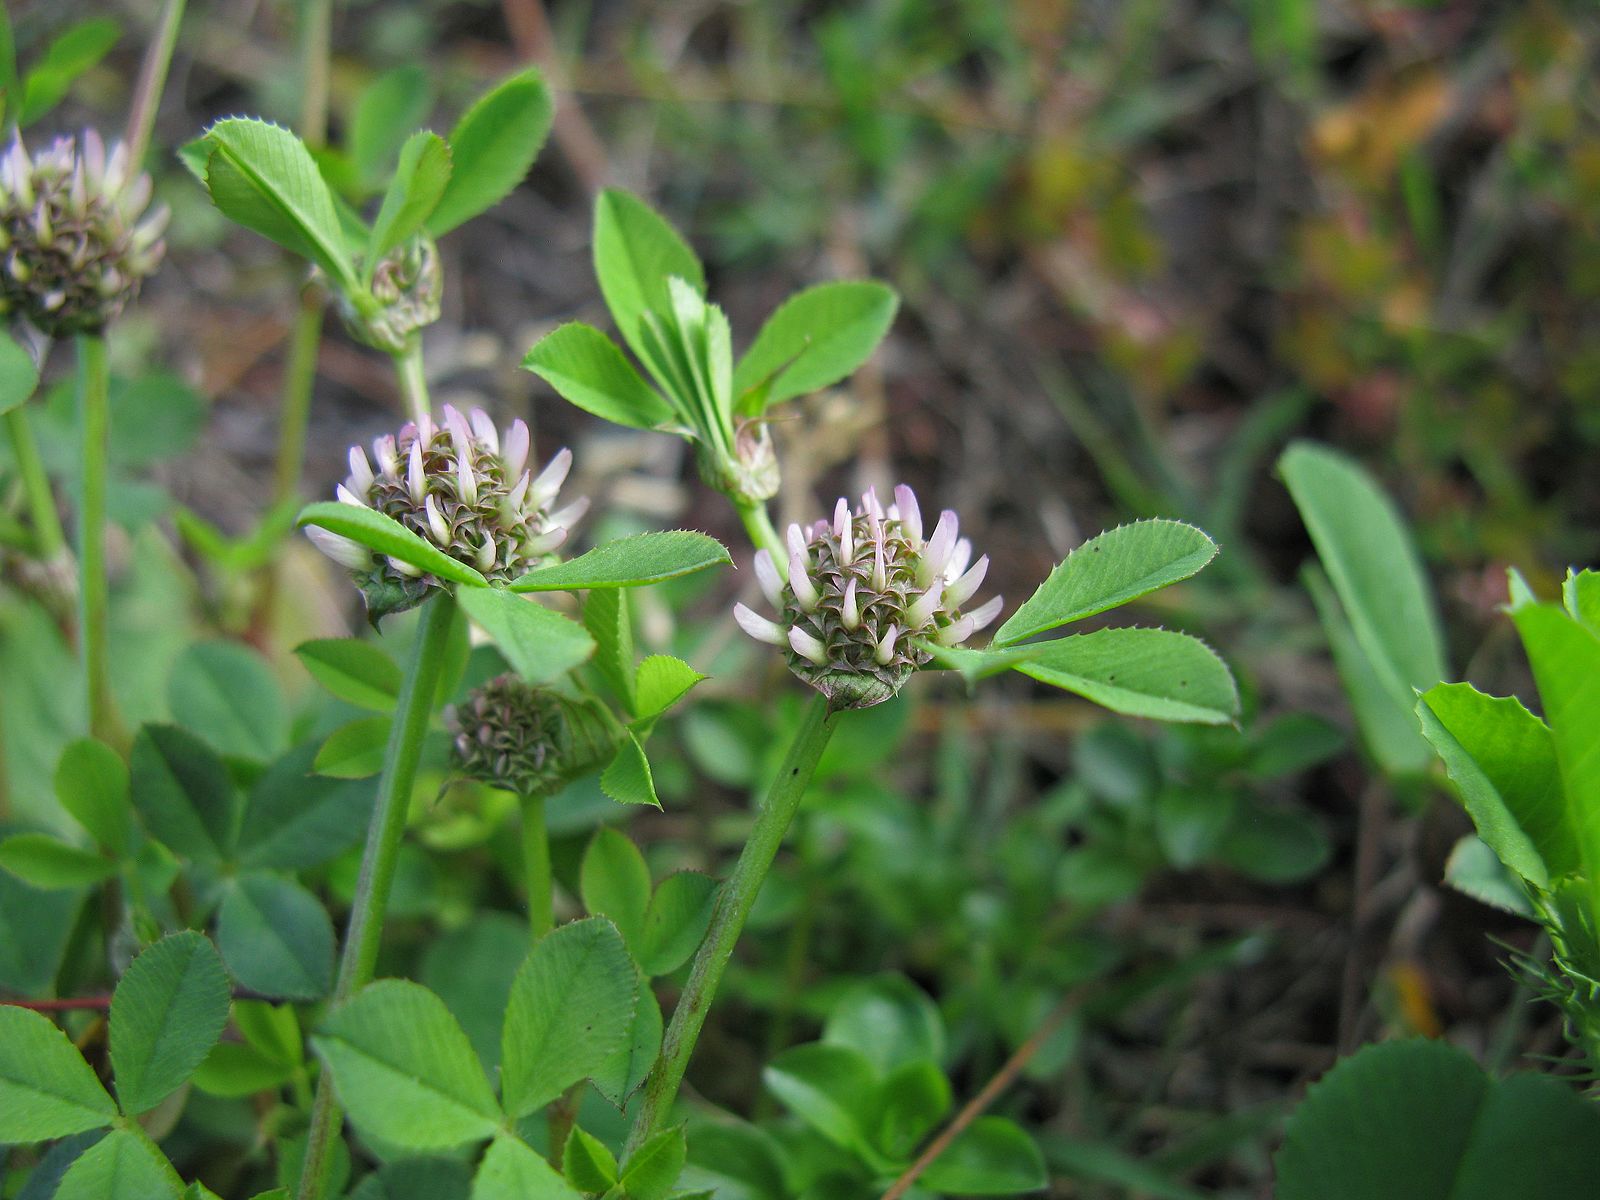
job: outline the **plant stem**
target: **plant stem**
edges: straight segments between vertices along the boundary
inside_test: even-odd
[[[420,339],[413,336],[404,351],[393,357],[404,403],[409,417],[420,426],[422,418],[431,415],[431,404],[423,365]]]
[[[324,294],[316,284],[308,284],[301,293],[300,304],[290,336],[289,351],[284,373],[275,482],[275,499],[281,502],[293,497],[299,490],[305,455],[305,443],[321,338],[324,312]]]
[[[175,46],[186,0],[166,0],[155,36],[147,47],[130,105],[127,129],[130,170],[139,170],[147,149]]]
[[[730,496],[752,543],[758,549],[765,549],[769,552],[780,575],[786,578],[788,557],[784,542],[773,526],[764,503],[744,500]]]
[[[983,1112],[997,1099],[1080,1006],[1081,997],[1073,996],[1064,1001],[1045,1018],[985,1085],[926,1147],[911,1166],[906,1169],[884,1193],[881,1200],[899,1200],[912,1188],[916,1181]]]
[[[454,601],[447,595],[440,595],[424,603],[414,651],[400,689],[344,943],[332,1000],[336,1005],[373,978],[384,917],[408,814],[423,739],[426,732],[454,614]],[[326,1069],[319,1079],[313,1107],[305,1160],[297,1196],[301,1200],[320,1200],[326,1185],[326,1173],[332,1161],[329,1149],[341,1122]]]
[[[304,468],[306,434],[314,389],[326,300],[323,288],[309,281],[300,289],[298,309],[289,335],[288,350],[281,382],[279,432],[274,485],[274,505],[287,509],[299,492]],[[333,0],[301,0],[299,24],[299,79],[302,95],[299,132],[302,141],[315,152],[325,146],[328,120],[328,86]],[[269,641],[273,615],[276,611],[282,563],[268,564],[262,571],[251,624],[263,642]]]
[[[531,941],[536,943],[553,929],[553,887],[548,836],[545,817],[545,796],[541,793],[521,795],[522,844],[528,900],[528,916]]]
[[[686,986],[678,1001],[628,1139],[627,1152],[632,1152],[657,1130],[670,1111],[713,998],[754,901],[770,869],[835,724],[825,698],[817,694],[810,703],[731,875],[720,889],[705,940],[697,951]]]
[[[105,341],[100,335],[84,334],[77,338],[79,377],[79,426],[82,475],[78,517],[78,553],[80,568],[80,642],[90,735],[115,746],[122,742],[109,684],[108,659],[109,590],[105,548],[107,465],[109,433],[109,371]]]
[[[301,11],[299,53],[302,102],[299,134],[303,142],[314,151],[326,145],[329,89],[329,69],[333,0],[302,0]]]
[[[28,506],[38,559],[47,563],[53,563],[67,556],[67,543],[53,495],[24,406],[19,404],[4,415]]]

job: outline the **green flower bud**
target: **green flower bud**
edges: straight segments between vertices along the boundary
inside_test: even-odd
[[[365,316],[342,291],[338,297],[339,313],[352,336],[372,347],[394,354],[404,351],[417,331],[437,320],[441,312],[442,272],[436,244],[426,233],[419,233],[392,250],[381,259],[374,270],[370,294],[379,307]]]
[[[169,216],[165,206],[147,212],[152,190],[150,178],[129,161],[126,145],[117,142],[108,153],[98,134],[89,129],[79,139],[61,138],[31,158],[18,134],[0,160],[0,251],[5,257],[0,273],[0,313],[20,315],[51,337],[100,332],[136,294],[142,280],[155,270],[165,252],[161,236]]]
[[[739,423],[734,435],[734,452],[731,457],[704,440],[696,441],[696,459],[701,477],[712,488],[736,499],[748,502],[762,502],[777,494],[781,481],[779,464],[768,426],[765,422],[747,420]]]
[[[573,698],[509,675],[501,675],[473,691],[462,704],[446,710],[446,724],[453,736],[453,761],[460,772],[469,778],[522,795],[546,794],[609,760],[617,748],[616,726],[596,701]]]
[[[896,502],[885,511],[870,490],[853,513],[845,499],[839,499],[832,521],[819,521],[808,529],[792,524],[788,531],[788,580],[784,579],[766,549],[756,553],[755,572],[764,594],[779,614],[774,621],[741,604],[735,606],[735,619],[750,636],[785,649],[792,672],[823,693],[834,708],[866,708],[892,698],[931,656],[922,644],[958,645],[992,622],[1002,609],[999,596],[967,612],[964,608],[982,582],[988,566],[987,555],[971,563],[971,542],[959,536],[958,518],[952,510],[944,511],[931,535],[924,539],[920,509],[909,487],[896,488]]]

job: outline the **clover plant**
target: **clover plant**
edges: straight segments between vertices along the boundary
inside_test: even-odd
[[[784,406],[849,382],[894,326],[900,298],[873,279],[816,282],[737,337],[691,244],[639,196],[601,189],[591,223],[595,287],[618,337],[577,320],[550,325],[521,364],[590,418],[688,441],[703,485],[728,501],[735,548],[697,529],[618,529],[602,486],[573,497],[574,450],[535,443],[527,420],[432,401],[423,345],[447,298],[440,240],[504,200],[526,177],[554,120],[551,92],[535,68],[509,73],[436,134],[429,72],[402,66],[356,89],[341,136],[330,142],[329,0],[300,4],[302,109],[293,129],[249,115],[212,122],[165,164],[230,222],[277,245],[294,286],[276,468],[255,529],[233,538],[185,509],[174,520],[201,572],[153,532],[132,554],[145,571],[243,588],[247,613],[172,647],[163,695],[119,706],[107,545],[119,451],[112,398],[158,387],[175,422],[183,388],[111,379],[106,337],[163,262],[164,209],[153,205],[146,150],[185,6],[166,0],[120,138],[91,130],[49,141],[29,130],[116,38],[105,21],[77,25],[19,73],[5,22],[0,79],[7,148],[0,158],[0,391],[24,517],[7,537],[72,641],[77,702],[38,719],[65,743],[50,765],[51,819],[0,836],[0,982],[20,999],[0,1005],[0,1140],[30,1165],[21,1197],[201,1200],[206,1197],[523,1200],[960,1196],[1038,1192],[1062,1150],[987,1106],[1009,1081],[1063,1060],[1083,1023],[1260,947],[1252,932],[1215,945],[1168,973],[1105,984],[1119,947],[1085,939],[1071,984],[1029,962],[1161,870],[1219,868],[1270,884],[1301,884],[1332,856],[1322,825],[1272,793],[1342,749],[1339,729],[1302,713],[1255,719],[1222,658],[1195,635],[1106,617],[1200,574],[1220,547],[1183,516],[1150,516],[1085,538],[1019,600],[994,593],[1000,551],[968,536],[981,523],[890,477],[854,496],[809,498],[785,478]],[[1434,597],[1398,510],[1362,471],[1328,448],[1296,443],[1279,465],[1321,563],[1304,576],[1368,755],[1395,796],[1419,808],[1446,778],[1478,830],[1452,857],[1450,881],[1541,924],[1552,961],[1523,960],[1600,1071],[1600,573],[1570,572],[1557,606],[1513,574],[1509,606],[1544,712],[1452,682]],[[1289,1121],[1278,1161],[1282,1197],[1574,1195],[1592,1179],[1600,1122],[1593,1106],[1548,1077],[1492,1078],[1455,1048],[1403,1041],[1366,1050],[1331,1069]],[[1020,695],[1042,685],[1158,727],[1073,729],[1073,774],[1012,828],[965,845],[936,807],[879,787],[871,813],[855,803],[896,748],[906,691],[937,691],[954,713],[1001,678]],[[737,947],[784,925],[835,884],[885,911],[893,937],[979,944],[982,954],[911,977],[869,966],[800,1003],[795,965],[769,999],[777,1033],[757,1064],[765,1110],[727,1113],[683,1086],[715,1072],[708,1015],[738,999]],[[342,458],[342,480],[307,503],[301,477],[326,302],[355,342],[390,359],[403,412]],[[730,865],[664,863],[621,826],[634,811],[697,815],[678,739],[707,776],[751,794],[727,832]],[[302,531],[360,632],[302,639],[283,663],[262,652],[291,581],[278,565],[290,530]],[[183,1118],[197,1095],[250,1115],[249,1147],[225,1168],[194,1152]],[[858,865],[891,839],[915,845],[919,878],[886,867],[841,884],[806,860],[842,828]],[[1022,1032],[987,1087],[955,1067],[961,1012]],[[30,406],[54,338],[78,349],[70,470],[62,465],[60,398]],[[986,748],[964,727],[942,751],[940,789],[953,794]],[[440,858],[467,848],[484,878],[454,890],[426,886]],[[641,614],[699,619],[710,636],[641,640]],[[51,473],[76,482],[69,550]],[[54,996],[59,979],[108,981],[105,995]],[[780,491],[802,518],[780,531],[768,509]],[[776,863],[797,842],[806,892]],[[969,905],[959,883],[1012,893]]]

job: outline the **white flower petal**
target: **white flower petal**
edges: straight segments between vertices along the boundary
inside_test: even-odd
[[[902,484],[895,488],[896,502],[895,506],[898,518],[913,549],[920,549],[923,533],[921,514],[917,499],[909,486]]]
[[[852,577],[848,582],[841,606],[841,621],[846,630],[853,630],[859,627],[861,620],[860,612],[857,601],[857,580]]]
[[[489,414],[480,408],[473,408],[469,414],[469,422],[479,441],[487,447],[491,453],[500,454],[500,442],[498,432]]]
[[[930,621],[940,606],[940,589],[932,586],[918,598],[906,611],[906,620],[908,628],[919,629]]]
[[[550,461],[530,486],[528,501],[529,507],[545,509],[556,496],[570,471],[573,459],[570,449],[562,448]]]
[[[443,517],[442,513],[437,504],[435,496],[431,495],[426,496],[425,507],[425,513],[428,524],[436,543],[442,548],[448,548],[452,540],[450,527]]]
[[[775,608],[781,609],[783,580],[769,551],[761,548],[754,556],[754,568],[758,583],[764,595]]]
[[[953,510],[942,510],[940,518],[921,555],[918,573],[919,581],[924,586],[930,586],[936,577],[942,575],[948,564],[958,536],[959,522],[957,515]]]
[[[745,633],[759,641],[780,647],[787,644],[787,639],[784,629],[775,622],[757,613],[742,603],[736,603],[733,610],[736,622]]]
[[[887,665],[892,659],[899,630],[898,626],[891,624],[879,638],[875,651],[874,656],[879,665]]]
[[[305,531],[307,536],[317,548],[331,559],[351,570],[363,570],[371,565],[372,557],[370,551],[364,546],[352,540],[315,526],[308,526]]]
[[[809,576],[804,555],[791,547],[789,563],[789,583],[800,606],[806,612],[814,612],[820,601],[820,594]]]
[[[974,622],[974,631],[980,631],[993,622],[1003,609],[1003,597],[995,596],[978,608],[967,614]]]
[[[347,482],[351,489],[360,493],[368,492],[375,480],[374,472],[364,449],[358,445],[350,448],[348,456],[350,471],[350,477]]]
[[[986,574],[990,561],[988,556],[984,555],[968,570],[944,589],[943,600],[946,607],[952,610],[958,609],[975,594]]]
[[[937,631],[933,640],[942,645],[949,646],[958,645],[968,639],[975,631],[975,623],[971,615],[966,615]]]
[[[505,465],[507,478],[514,478],[525,469],[531,446],[531,441],[528,428],[524,421],[517,419],[512,424],[506,435],[502,457]]]
[[[810,633],[797,627],[791,627],[787,632],[787,638],[790,645],[797,654],[820,666],[827,664],[828,659],[825,645]]]

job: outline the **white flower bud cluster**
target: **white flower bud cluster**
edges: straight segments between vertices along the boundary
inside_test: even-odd
[[[867,707],[891,698],[931,655],[920,643],[957,646],[997,618],[1003,602],[998,596],[968,611],[964,608],[980,587],[990,562],[986,554],[973,563],[971,541],[960,536],[957,514],[946,509],[926,538],[917,499],[908,486],[895,489],[895,502],[884,509],[873,491],[867,492],[853,512],[845,499],[838,500],[832,521],[818,521],[808,530],[792,524],[787,533],[788,577],[785,581],[767,550],[758,551],[754,566],[762,591],[779,616],[771,620],[741,603],[735,606],[735,619],[751,637],[786,649],[791,669],[841,708]]]

